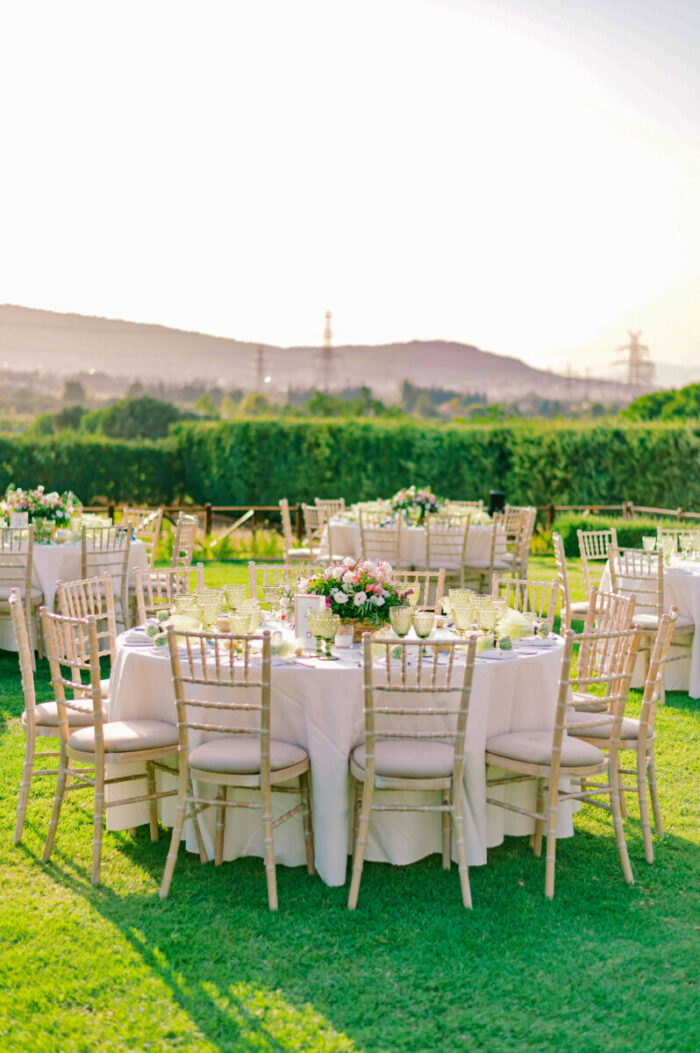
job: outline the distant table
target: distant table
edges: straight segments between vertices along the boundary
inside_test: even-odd
[[[41,589],[46,607],[51,611],[54,607],[58,581],[69,582],[79,580],[82,576],[81,542],[76,543],[42,544],[34,543],[33,552],[32,585]],[[142,541],[132,540],[129,554],[130,568],[137,567],[143,570],[148,569],[148,558],[145,545]],[[0,624],[0,649],[16,651],[17,647],[9,619],[1,619]]]
[[[326,885],[344,884],[352,831],[351,787],[347,760],[352,749],[364,740],[362,669],[359,648],[352,648],[333,664],[310,659],[298,664],[273,657],[271,709],[271,736],[303,746],[310,755],[316,868]],[[469,865],[485,865],[488,848],[500,844],[506,834],[529,834],[534,826],[528,817],[486,804],[485,742],[489,736],[511,731],[552,729],[554,719],[562,643],[555,638],[549,646],[496,661],[477,657],[466,736],[464,802],[466,848]],[[111,678],[110,719],[157,719],[175,725],[176,714],[168,650],[128,646],[124,635],[117,641],[117,656]],[[441,820],[436,813],[378,813],[372,817],[367,859],[405,865],[441,850]],[[227,860],[247,855],[262,856],[262,837],[256,812],[241,808],[226,826],[224,856]],[[300,816],[275,831],[276,858],[282,864],[297,866],[306,862]],[[144,804],[108,809],[109,828],[127,829],[148,821]],[[524,807],[534,807],[534,785],[520,784],[507,789],[508,799]],[[160,816],[166,825],[173,826],[175,797],[160,801]],[[212,809],[202,817],[203,836],[212,850],[214,813]],[[571,808],[562,808],[559,829],[560,836],[572,836]],[[159,785],[175,786],[174,778],[158,773]],[[192,828],[186,838],[188,849],[197,850]],[[282,794],[277,813],[289,805]],[[455,662],[455,677],[462,675]]]
[[[401,526],[400,556],[401,570],[426,569],[426,530],[424,526]],[[361,541],[360,528],[358,523],[337,518],[330,521],[333,550],[333,555],[359,557],[361,553]],[[469,526],[465,559],[467,563],[476,561],[489,563],[494,524]],[[506,552],[505,534],[499,529],[496,540],[496,557],[504,557]],[[459,569],[461,553],[456,546],[454,560],[445,560],[440,564],[447,570]],[[384,529],[390,531],[396,527],[387,525]]]

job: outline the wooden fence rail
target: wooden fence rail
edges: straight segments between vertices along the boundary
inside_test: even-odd
[[[559,513],[570,512],[580,512],[586,514],[616,514],[626,519],[631,519],[638,515],[648,515],[675,519],[679,521],[700,520],[700,513],[679,508],[669,509],[641,506],[625,501],[619,504],[544,505],[538,507],[539,516],[546,529],[550,529],[554,520]],[[173,522],[181,511],[198,516],[203,527],[205,536],[212,533],[214,517],[234,520],[251,509],[254,513],[249,525],[254,529],[262,525],[274,529],[281,529],[280,510],[279,505],[265,506],[214,506],[207,503],[199,506],[189,505],[172,505],[164,507],[164,515]],[[298,504],[289,508],[296,535],[299,540],[303,535],[303,522],[302,505]],[[119,507],[114,504],[103,506],[84,506],[87,512],[105,512],[113,517]]]

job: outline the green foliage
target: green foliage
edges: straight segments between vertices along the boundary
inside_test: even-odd
[[[93,411],[84,415],[80,423],[81,431],[119,439],[158,439],[166,437],[172,424],[187,419],[194,419],[194,415],[179,409],[171,403],[145,396],[137,398],[125,398],[110,407]]]
[[[47,490],[73,490],[84,504],[93,504],[100,500],[158,505],[171,502],[175,498],[174,453],[169,443],[138,443],[120,442],[99,437],[85,437],[66,432],[56,436],[43,438],[0,435],[0,493],[11,483],[23,488],[31,488],[43,483]]]
[[[567,557],[579,557],[577,530],[592,531],[615,528],[619,546],[623,548],[641,548],[643,535],[656,535],[659,524],[678,528],[679,524],[677,520],[665,520],[647,516],[641,516],[628,519],[617,516],[595,515],[586,515],[571,512],[562,514],[556,517],[552,526],[552,531],[557,531],[562,537]]]
[[[621,416],[626,419],[635,421],[670,420],[678,420],[697,419],[700,415],[700,382],[678,389],[658,391],[647,394],[635,400],[622,412]]]
[[[510,503],[613,504],[625,500],[662,507],[700,507],[700,429],[683,425],[509,423],[485,425],[433,424],[403,420],[308,420],[270,418],[207,424],[182,424],[174,428],[173,440],[181,454],[181,488],[195,503],[230,504],[274,504],[284,495],[293,503],[342,493],[348,502],[388,495],[418,478],[439,494],[469,498],[487,497],[490,489],[504,490]]]

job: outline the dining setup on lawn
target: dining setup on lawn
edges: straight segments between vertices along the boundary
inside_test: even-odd
[[[456,862],[463,906],[472,906],[468,867],[487,865],[489,850],[511,835],[527,837],[536,856],[545,850],[545,894],[554,896],[557,839],[574,836],[574,814],[588,801],[608,810],[624,881],[634,880],[624,837],[629,794],[638,798],[647,863],[655,858],[651,830],[664,835],[654,769],[655,709],[663,695],[666,664],[680,640],[690,648],[691,691],[696,683],[694,624],[700,603],[700,547],[683,537],[680,561],[659,534],[660,551],[640,553],[633,564],[612,535],[592,548],[579,538],[583,561],[600,559],[602,581],[587,580],[586,603],[572,604],[563,544],[555,534],[556,576],[547,582],[528,578],[528,555],[537,512],[528,506],[484,512],[482,501],[440,500],[431,490],[409,487],[388,500],[349,506],[340,498],[303,506],[307,535],[295,545],[287,501],[280,502],[285,549],[284,563],[249,563],[246,583],[205,585],[202,568],[191,566],[198,523],[179,517],[170,566],[155,565],[162,510],[126,509],[118,526],[82,516],[73,494],[59,497],[61,526],[37,543],[36,523],[13,520],[1,530],[30,559],[5,598],[22,671],[27,747],[14,836],[20,842],[35,776],[48,773],[57,784],[43,857],[47,863],[61,838],[61,814],[76,787],[94,798],[92,881],[100,882],[103,830],[130,830],[147,823],[153,841],[167,828],[160,896],[177,895],[179,852],[189,851],[218,864],[248,855],[263,857],[270,909],[278,908],[276,865],[304,866],[330,887],[350,882],[348,907],[358,906],[365,861],[407,865],[437,852],[446,870]],[[55,700],[35,704],[34,647],[45,649]],[[640,719],[624,716],[632,677],[642,674],[643,696]],[[55,740],[49,773],[40,740]],[[27,512],[10,493],[6,515]],[[561,607],[561,633],[553,631]]]

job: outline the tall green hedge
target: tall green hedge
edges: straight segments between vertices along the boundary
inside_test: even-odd
[[[173,439],[179,451],[184,489],[195,502],[207,500],[214,504],[273,504],[285,495],[293,502],[341,494],[350,501],[388,495],[411,482],[430,485],[439,493],[454,497],[487,497],[490,489],[504,490],[510,503],[557,504],[616,503],[627,500],[644,505],[700,509],[700,426],[672,424],[597,424],[508,423],[482,426],[436,425],[378,421],[312,421],[261,419],[217,424],[183,424],[174,428]]]
[[[626,500],[643,505],[700,510],[700,425],[649,423],[506,423],[478,425],[451,425],[365,420],[326,421],[271,418],[177,425],[168,439],[157,442],[112,440],[69,433],[37,439],[0,435],[0,492],[11,482],[21,486],[45,485],[59,490],[71,488],[88,504],[96,498],[154,504],[186,499],[218,505],[272,505],[285,495],[293,502],[312,501],[314,497],[343,495],[349,502],[389,494],[412,482],[432,486],[438,493],[457,498],[487,497],[490,489],[503,490],[511,503],[555,504],[616,503]]]
[[[160,443],[119,441],[96,437],[82,438],[70,432],[51,437],[41,438],[0,435],[0,493],[4,493],[9,482],[26,489],[43,483],[48,490],[73,490],[85,504],[92,504],[102,500],[155,505],[172,502],[179,494],[174,468],[176,457],[175,450],[167,440]]]

